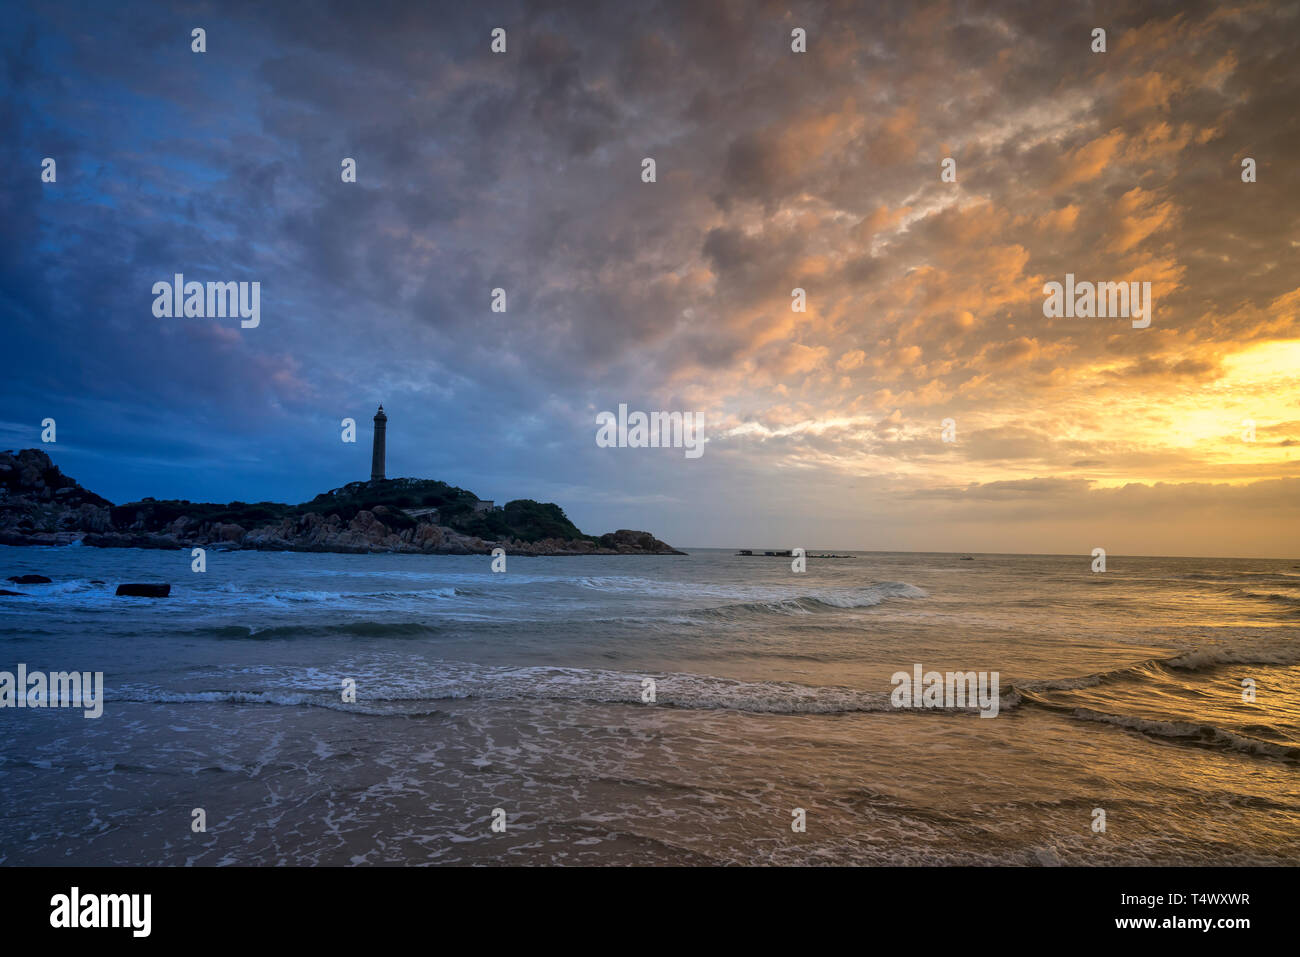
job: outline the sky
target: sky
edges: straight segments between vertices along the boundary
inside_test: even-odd
[[[0,312],[6,355],[0,385],[0,448],[42,447],[67,474],[111,500],[298,501],[370,474],[370,416],[386,407],[388,475],[439,478],[488,498],[556,501],[585,532],[642,528],[675,545],[1048,553],[1297,557],[1300,519],[1300,3],[1266,3],[674,3],[3,3],[0,86]],[[188,280],[260,282],[261,322],[154,316],[152,286],[179,273]],[[700,414],[705,451],[598,446],[596,416],[619,408]],[[1044,317],[1044,285],[1076,280],[1152,283],[1152,319]],[[56,160],[56,182],[41,182],[43,158]],[[358,421],[357,442],[341,441],[346,417]],[[41,443],[43,419],[56,420],[56,442]],[[192,52],[192,29],[206,30],[206,52]],[[343,158],[356,160],[356,183],[340,176]],[[496,27],[506,30],[506,53],[490,49]],[[490,309],[495,288],[506,290],[506,312]],[[791,50],[794,29],[806,31],[806,53]]]

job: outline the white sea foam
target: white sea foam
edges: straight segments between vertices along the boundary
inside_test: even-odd
[[[483,668],[445,661],[429,672],[363,674],[359,669],[350,676],[357,680],[359,704],[446,701],[475,699],[533,701],[579,701],[652,707],[642,702],[643,679],[649,677],[656,681],[656,706],[785,714],[891,711],[888,693],[834,686],[812,686],[780,681],[751,682],[700,674],[636,674],[594,669],[533,667],[515,668]],[[337,681],[323,678],[317,670],[302,681],[314,690],[284,689],[273,691],[214,690],[183,692],[133,685],[108,694],[109,700],[168,703],[215,703],[320,706],[346,711],[354,708],[338,704]]]

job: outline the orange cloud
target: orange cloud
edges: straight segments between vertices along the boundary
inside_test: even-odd
[[[1055,184],[1058,189],[1081,183],[1088,182],[1098,177],[1106,168],[1115,156],[1124,139],[1123,133],[1117,129],[1087,143],[1060,160],[1060,171]]]

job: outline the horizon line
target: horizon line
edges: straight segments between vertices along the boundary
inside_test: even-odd
[[[1024,557],[1092,557],[1090,553],[976,551],[968,550],[942,551],[910,549],[850,548],[839,547],[838,550],[864,554],[964,555],[976,556],[980,555]],[[1148,555],[1107,550],[1106,555],[1108,560],[1116,556],[1127,558],[1177,558],[1213,560],[1234,559],[1273,561],[1300,561],[1300,555],[1291,557],[1275,557],[1255,555]],[[681,549],[710,550],[750,549],[756,551],[768,549],[757,546],[735,545],[727,546],[682,544],[673,546]],[[804,548],[806,552],[814,550],[836,551],[838,549],[827,546],[789,546]],[[752,557],[790,557],[756,555]]]

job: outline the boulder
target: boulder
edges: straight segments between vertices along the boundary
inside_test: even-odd
[[[129,583],[119,585],[116,590],[116,596],[159,597],[169,597],[171,584],[155,584]]]
[[[10,576],[7,580],[12,583],[19,584],[42,584],[51,583],[51,579],[42,575],[32,574],[17,576]]]
[[[422,548],[436,548],[442,544],[444,536],[443,531],[439,526],[430,524],[420,524],[414,531],[412,538],[412,543]]]

